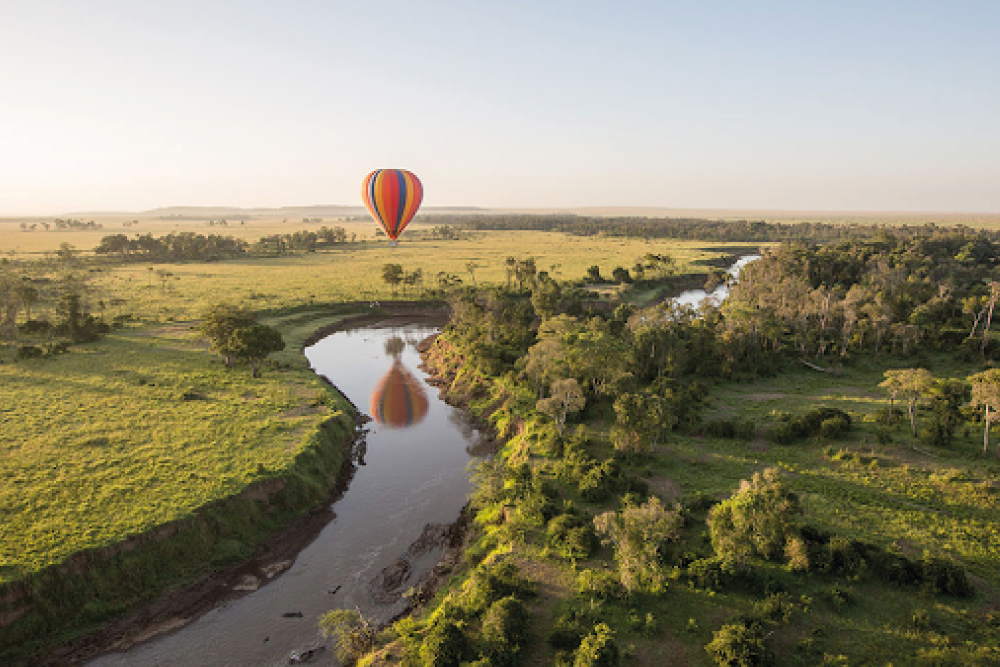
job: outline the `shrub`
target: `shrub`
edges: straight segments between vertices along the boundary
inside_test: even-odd
[[[616,575],[612,571],[585,569],[578,576],[576,582],[578,592],[592,600],[618,600],[624,598],[626,591]]]
[[[694,561],[687,566],[686,575],[690,584],[696,588],[717,591],[725,587],[733,579],[734,571],[729,562],[716,558],[707,558]]]
[[[22,345],[17,348],[16,357],[19,359],[29,359],[42,357],[44,353],[42,349],[36,346],[30,345]]]
[[[740,563],[755,555],[770,559],[782,555],[787,541],[794,533],[793,518],[800,510],[797,497],[781,482],[777,468],[769,468],[754,474],[750,481],[742,481],[740,490],[731,498],[713,507],[709,512],[708,521],[712,545],[718,557]]]
[[[493,603],[484,615],[482,623],[482,638],[486,645],[483,652],[490,659],[490,664],[496,667],[503,667],[515,664],[527,637],[529,618],[524,606],[516,597],[508,596]]]
[[[442,618],[432,625],[420,646],[419,655],[423,664],[438,667],[458,667],[469,652],[469,642],[463,631],[452,621]]]
[[[731,418],[712,420],[704,425],[704,433],[711,437],[748,440],[753,438],[756,430],[756,426],[753,421]]]
[[[575,515],[564,514],[557,517],[550,522],[548,532],[549,544],[554,548],[565,558],[583,559],[589,557],[598,545],[598,540],[591,526]]]
[[[844,415],[840,415],[823,420],[820,425],[820,435],[824,438],[830,438],[834,439],[839,438],[847,434],[851,426],[849,418]]]
[[[501,599],[510,596],[516,596],[521,598],[530,597],[535,594],[533,586],[531,582],[522,578],[518,569],[514,564],[505,562],[494,565],[481,564],[463,587],[462,603],[465,610],[472,614],[478,614],[488,609],[492,604]]]
[[[374,647],[374,643],[376,631],[375,626],[357,610],[334,610],[322,615],[319,623],[323,636],[335,638],[335,653],[341,663],[352,664]]]
[[[768,652],[764,644],[764,633],[760,622],[744,621],[736,623],[725,624],[719,630],[714,632],[712,641],[705,646],[705,650],[711,655],[717,665],[729,667],[752,667],[766,664],[768,660]]]
[[[593,631],[583,638],[574,655],[573,667],[612,667],[619,664],[619,650],[614,640],[610,628],[607,624],[601,623],[594,627]]]
[[[666,573],[665,566],[668,560],[670,544],[679,538],[683,520],[679,512],[665,509],[657,497],[653,497],[642,505],[623,508],[620,512],[607,512],[594,518],[594,524],[598,532],[615,548],[615,559],[619,567],[622,583],[630,592],[641,590],[659,593],[666,585]]]
[[[968,581],[965,570],[958,566],[946,560],[925,556],[921,563],[924,586],[933,593],[965,597],[971,596],[975,591]]]

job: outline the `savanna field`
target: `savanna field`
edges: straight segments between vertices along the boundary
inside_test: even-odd
[[[444,646],[442,619],[463,629],[462,661],[517,655],[517,664],[598,665],[614,644],[615,662],[628,665],[797,664],[1000,664],[1000,464],[995,457],[998,433],[984,457],[981,412],[970,406],[947,446],[912,437],[906,411],[889,420],[885,371],[921,367],[939,379],[962,379],[994,366],[993,360],[942,348],[814,357],[812,369],[792,357],[775,372],[706,381],[699,397],[699,423],[659,435],[652,451],[622,457],[613,400],[592,396],[586,410],[569,416],[564,437],[536,407],[536,397],[508,375],[468,370],[450,378],[453,392],[509,438],[497,459],[504,471],[480,471],[474,523],[464,563],[415,621],[405,621],[371,643],[385,663],[436,664],[422,646]],[[57,305],[43,293],[69,273],[77,275],[92,315],[119,324],[98,339],[43,358],[16,358],[16,344],[46,345],[45,334],[26,334],[0,352],[0,516],[0,586],[24,581],[80,552],[114,545],[285,473],[314,443],[322,423],[350,409],[309,370],[300,349],[309,336],[381,301],[441,298],[446,286],[507,286],[516,282],[507,259],[529,259],[556,282],[579,282],[596,303],[619,298],[638,310],[664,295],[667,285],[622,285],[609,280],[614,267],[631,268],[650,253],[673,257],[677,274],[706,273],[716,260],[773,244],[582,236],[542,231],[466,231],[453,239],[432,238],[429,225],[415,224],[396,249],[371,236],[371,224],[332,221],[357,239],[320,252],[189,262],[121,262],[89,252],[118,223],[110,219],[103,230],[25,232],[12,222],[0,222],[0,243],[8,276],[36,272],[42,292],[31,319],[58,319]],[[869,563],[798,569],[780,558],[758,559],[741,575],[712,570],[713,546],[706,518],[719,501],[739,494],[741,482],[772,467],[800,504],[797,521],[829,534],[823,544],[865,543],[915,562],[947,562],[967,571],[970,592],[955,596],[928,583],[890,584]],[[653,501],[677,510],[680,523],[670,529],[655,582],[631,587],[612,581],[622,569],[621,544],[607,531],[581,547],[574,532],[608,511],[626,521],[630,510]],[[197,328],[208,307],[224,302],[245,306],[282,333],[286,349],[269,357],[258,379],[243,365],[228,369]],[[126,231],[159,234],[182,230],[257,238],[315,228],[316,224],[251,221],[243,227],[141,220]],[[850,428],[821,430],[779,443],[767,435],[788,415],[804,415],[821,407],[849,414]],[[726,661],[706,649],[723,626],[758,623],[763,650]],[[509,593],[530,613],[533,625],[513,654],[496,649],[503,610],[489,611]],[[438,372],[452,374],[466,352],[453,332],[439,352]],[[392,262],[419,276],[408,284],[387,285],[382,268]],[[250,548],[237,542],[215,564],[238,562]],[[598,286],[584,280],[594,265],[608,281]],[[921,426],[930,420],[930,402],[916,412]],[[875,559],[860,546],[848,558]],[[80,630],[70,627],[49,635],[64,638]]]

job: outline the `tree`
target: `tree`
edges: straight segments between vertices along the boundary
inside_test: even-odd
[[[612,277],[614,281],[620,284],[626,284],[632,282],[632,279],[629,273],[628,269],[619,266],[613,269],[612,273]]]
[[[614,546],[615,559],[619,567],[621,582],[630,592],[645,591],[656,593],[667,587],[668,575],[667,567],[670,545],[679,539],[684,521],[679,512],[666,509],[658,498],[653,496],[644,504],[637,506],[627,506],[618,512],[610,511],[594,517],[594,527],[607,544]]]
[[[666,400],[649,390],[637,393],[622,393],[614,402],[616,421],[611,434],[616,449],[628,453],[635,453],[643,451],[652,451],[662,431],[672,428],[674,420]]]
[[[712,544],[717,556],[725,560],[742,563],[752,556],[758,555],[766,559],[772,559],[783,554],[787,542],[794,532],[793,518],[801,511],[798,499],[783,483],[776,468],[768,468],[761,472],[755,472],[750,481],[744,480],[738,492],[728,499],[714,506],[710,511],[707,519]]]
[[[892,405],[892,396],[899,396],[908,400],[908,406],[912,435],[917,437],[917,430],[915,412],[917,401],[928,392],[934,379],[930,372],[925,369],[910,369],[890,370],[885,372],[886,379],[878,385],[890,392],[890,414]]]
[[[474,286],[476,285],[475,275],[475,271],[481,266],[473,261],[471,261],[466,263],[465,267],[471,278]]]
[[[319,623],[323,636],[335,639],[335,652],[340,662],[344,664],[354,664],[361,657],[373,649],[375,644],[376,626],[358,610],[346,610],[342,609],[328,612],[321,617]]]
[[[922,439],[926,444],[937,446],[950,446],[954,439],[954,434],[957,428],[964,418],[961,410],[962,406],[970,397],[970,387],[966,381],[957,379],[943,379],[934,381],[929,389],[931,418],[923,430]]]
[[[248,362],[255,378],[260,376],[259,365],[269,354],[283,350],[285,346],[281,333],[275,328],[262,324],[254,324],[247,327],[241,327],[234,330],[225,344],[224,353]]]
[[[587,269],[587,279],[594,283],[602,283],[603,279],[600,273],[600,267],[597,265],[593,265]]]
[[[577,379],[570,378],[557,380],[552,384],[550,397],[538,401],[536,407],[539,411],[551,416],[556,423],[558,432],[562,435],[567,415],[582,410],[586,403],[586,399]]]
[[[401,264],[395,263],[388,263],[383,265],[382,270],[382,277],[384,282],[391,287],[393,294],[395,294],[398,286],[404,279],[404,270]]]
[[[994,368],[969,376],[968,380],[972,386],[971,396],[973,404],[985,406],[984,425],[984,441],[983,454],[988,453],[989,443],[989,429],[992,418],[990,412],[991,407],[995,412],[1000,410],[1000,369]],[[1000,446],[998,446],[997,457],[1000,458]]]
[[[203,322],[199,328],[200,332],[209,339],[213,350],[224,356],[227,367],[233,367],[236,355],[232,354],[229,341],[232,335],[237,329],[249,327],[256,324],[256,315],[247,309],[230,304],[223,303],[213,306],[205,313]]]

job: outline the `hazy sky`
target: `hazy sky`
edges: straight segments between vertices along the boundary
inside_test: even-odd
[[[182,205],[268,206],[360,203],[359,184],[366,172],[384,166],[417,172],[425,186],[425,206],[465,205],[503,207],[644,206],[742,208],[1000,211],[1000,0],[785,0],[681,1],[429,0],[200,1],[0,0],[0,216]]]

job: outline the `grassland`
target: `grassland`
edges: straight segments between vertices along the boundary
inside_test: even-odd
[[[407,272],[421,270],[424,289],[435,289],[439,272],[451,273],[467,284],[502,283],[506,282],[506,257],[534,257],[538,268],[561,280],[581,280],[590,266],[598,265],[607,277],[616,266],[630,268],[647,253],[669,253],[675,260],[681,273],[706,270],[697,263],[725,254],[712,249],[712,244],[693,242],[650,242],[634,239],[576,237],[557,233],[537,232],[478,232],[463,240],[404,240],[394,249],[383,241],[348,244],[331,251],[283,257],[165,264],[96,264],[89,272],[92,298],[107,303],[107,317],[128,313],[135,319],[147,322],[187,321],[199,318],[207,306],[222,300],[241,303],[255,310],[276,310],[296,306],[360,300],[365,301],[417,296],[415,289],[393,291],[382,281],[381,267],[387,263],[400,263]],[[21,235],[33,235],[11,230],[0,236],[0,246]],[[59,234],[75,234],[84,232],[35,232],[57,239]],[[472,274],[467,270],[470,263],[477,265]],[[96,245],[100,236],[90,239]]]

